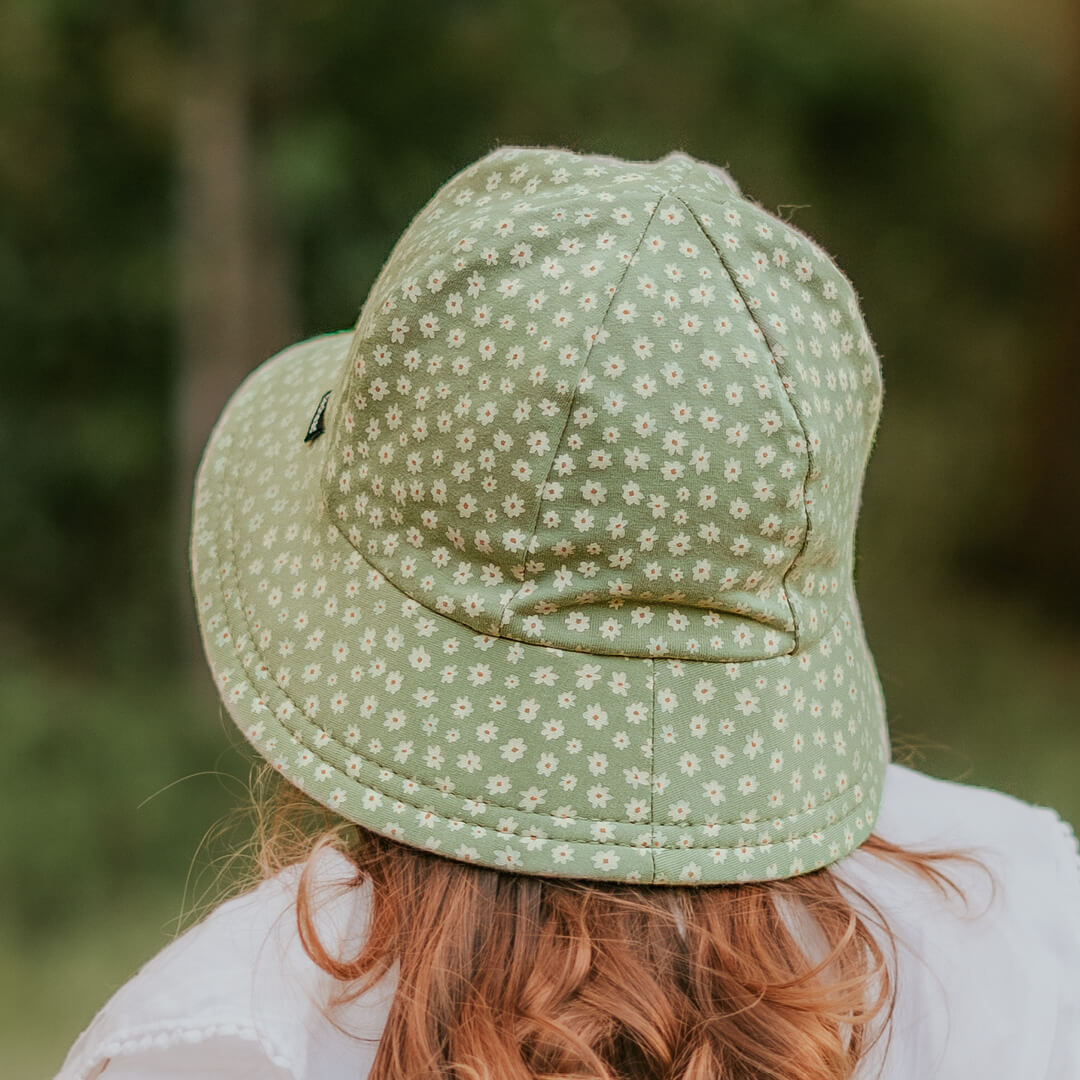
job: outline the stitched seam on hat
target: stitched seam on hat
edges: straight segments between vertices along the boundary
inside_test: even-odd
[[[394,794],[382,787],[379,781],[344,775],[336,764],[319,754],[317,748],[311,748],[314,757],[332,767],[341,777],[342,783],[352,783],[371,790],[394,802],[413,810],[430,814],[441,824],[454,820],[429,805],[422,805],[400,794]],[[651,849],[639,844],[629,844],[616,840],[594,840],[586,838],[567,839],[557,834],[541,838],[553,844],[586,845],[618,848],[629,851],[647,851]],[[724,845],[711,842],[695,842],[688,844],[678,842],[651,844],[654,850],[737,850],[744,847],[762,847],[757,843]],[[786,833],[778,835],[771,843],[784,844],[835,828],[858,814],[861,805],[856,803],[848,813],[805,833]],[[485,805],[522,817],[536,817],[546,820],[550,828],[559,828],[551,814],[542,811],[526,810],[485,800]],[[396,779],[410,779],[419,787],[442,797],[442,792],[413,777],[406,777],[387,766],[379,763],[352,748],[348,748],[350,753],[355,753],[368,764],[391,771]],[[869,763],[858,782],[848,790],[819,803],[811,811],[800,811],[795,817],[817,812],[842,797],[851,795],[855,786],[862,786],[871,769]],[[578,817],[571,820],[575,824],[584,823],[593,824],[600,823],[632,828],[638,823],[623,820],[601,819]],[[656,828],[689,830],[704,827],[705,823],[684,822],[677,825],[660,826],[650,823],[649,834],[654,842]],[[289,735],[297,735],[303,740],[302,730],[289,726],[271,711],[270,719]],[[716,827],[729,827],[743,822],[741,818],[734,821],[712,823]],[[374,830],[381,828],[373,822],[367,824],[342,814],[349,819]],[[303,790],[317,801],[321,801],[310,786],[305,785]],[[497,834],[501,831],[490,825],[481,825],[487,833]],[[501,835],[521,840],[521,834],[507,832]],[[255,689],[245,674],[242,678],[251,690]],[[771,826],[770,819],[759,822],[760,827]],[[297,709],[301,720],[308,722],[307,718]],[[283,695],[291,704],[296,705],[288,695]],[[337,745],[342,745],[328,732]],[[286,772],[285,779],[293,782]],[[457,820],[468,823],[464,817]],[[644,827],[638,830],[644,834]]]
[[[367,756],[356,749],[345,745],[331,732],[314,723],[305,713],[302,707],[284,690],[274,680],[270,680],[270,687],[293,706],[300,721],[314,730],[325,731],[330,738],[344,753],[355,754],[366,762],[380,769],[384,768],[389,769],[397,779],[408,779],[424,790],[443,798],[442,791],[413,776],[407,776]],[[868,756],[867,764],[857,782],[849,787],[847,791],[835,793],[831,798],[818,803],[809,811],[800,811],[791,817],[796,818],[805,814],[811,814],[819,811],[824,807],[852,793],[853,787],[864,784],[872,769],[872,762]],[[554,818],[549,812],[543,811],[522,809],[514,805],[503,804],[485,799],[485,805],[510,812],[517,815],[534,816],[551,822]],[[449,820],[429,806],[423,806],[372,784],[367,784],[371,789],[391,799],[398,801],[415,809],[431,813],[441,820]],[[699,828],[704,826],[727,827],[743,823],[742,817],[729,821],[708,823],[702,822],[684,822],[660,828]],[[633,827],[639,823],[631,821],[606,818],[591,818],[577,817],[574,822],[601,823]],[[319,754],[316,747],[309,747],[316,758],[332,767],[336,772],[341,773],[343,781],[363,782],[359,779],[344,774],[338,765]],[[232,564],[234,568],[233,581],[238,596],[243,601],[245,595],[240,584],[235,553],[231,542],[227,542],[228,550],[233,557]],[[286,733],[298,735],[304,741],[303,729],[291,727],[277,717],[275,712],[270,711],[270,715]],[[252,628],[248,623],[247,630],[252,642],[252,650],[261,660],[266,660],[255,643],[255,636]],[[610,847],[610,842],[602,841],[574,840],[568,843],[592,843]],[[253,691],[259,692],[245,672],[242,678]],[[644,657],[653,668],[654,681],[653,692],[655,704],[655,661]],[[829,827],[827,824],[818,829],[813,829],[804,834],[794,834],[798,836],[806,836]],[[721,845],[710,844],[690,845],[694,847],[713,848]],[[245,623],[247,623],[246,606],[242,601],[241,606]],[[389,580],[384,578],[391,589],[397,589]],[[731,845],[731,850],[745,845]],[[652,806],[652,792],[650,792],[650,809]],[[223,606],[227,612],[227,606],[222,598]],[[497,831],[488,826],[483,826],[492,831]],[[651,760],[655,762],[655,742],[654,755]],[[654,824],[650,823],[650,833]],[[632,849],[640,845],[630,845]],[[371,567],[378,572],[377,567]],[[655,717],[655,707],[652,715]],[[682,847],[677,844],[672,847]],[[762,661],[749,661],[753,663]]]
[[[414,776],[406,776],[362,753],[357,748],[345,746],[332,732],[315,724],[304,712],[301,706],[272,679],[270,684],[277,693],[294,707],[300,721],[311,728],[320,731],[326,731],[332,741],[345,753],[354,754],[378,769],[387,768],[398,780],[408,779],[425,791],[442,798],[444,793]],[[338,765],[319,754],[317,747],[308,746],[314,756],[324,763],[330,765],[341,777],[343,782],[350,782],[366,786],[389,799],[399,802],[415,810],[430,813],[442,823],[451,819],[437,812],[433,806],[425,806],[388,791],[389,784],[384,788],[373,782],[345,774]],[[233,546],[231,532],[227,532],[222,522],[220,536],[224,541],[230,555],[233,568],[233,582],[237,595],[241,601],[240,608],[247,632],[252,642],[252,651],[262,660],[266,660],[256,644],[257,638],[247,619],[245,595],[240,583],[236,553]],[[824,800],[808,811],[799,811],[792,819],[819,812],[826,806],[842,798],[852,796],[854,787],[864,784],[873,765],[869,757],[860,779],[846,791],[837,793],[830,799]],[[523,809],[485,799],[485,805],[520,816],[539,818],[548,822],[551,828],[560,828],[553,824],[554,818],[549,812]],[[643,850],[640,844],[627,845],[614,841],[600,841],[585,839],[561,840],[558,836],[544,838],[558,844],[558,842],[625,848],[629,850]],[[840,818],[831,826],[827,823],[806,833],[779,836],[775,842],[782,843],[795,839],[800,839],[825,830],[848,818],[858,811],[859,803],[847,814]],[[675,850],[687,847],[698,849],[716,849],[724,847],[728,850],[735,850],[747,846],[743,844],[727,845],[708,843],[685,845],[677,843],[669,845],[660,844],[659,848],[665,850]],[[741,817],[732,821],[709,823],[685,822],[659,828],[685,829],[700,828],[707,825],[720,828],[744,823]],[[288,734],[299,736],[303,745],[308,743],[301,727],[294,727],[279,719],[274,710],[268,710],[272,719]],[[639,824],[628,820],[576,817],[573,822],[601,823],[629,827],[633,827]],[[652,724],[655,725],[655,661],[643,657],[652,666],[653,682],[653,701]],[[259,693],[241,664],[242,675],[240,676],[253,692]],[[648,829],[651,840],[655,840],[656,821],[650,820]],[[655,757],[655,738],[653,744],[653,756],[650,762],[650,777],[653,776]],[[650,819],[652,814],[654,794],[650,783]],[[485,829],[492,833],[500,831],[486,824]],[[222,596],[221,598],[227,619],[228,606]],[[400,592],[389,580],[384,578],[389,587]],[[310,787],[305,785],[304,790],[315,798]],[[343,537],[342,540],[351,550],[355,550]],[[643,824],[639,829],[645,832]]]
[[[498,616],[498,625],[501,629],[503,619],[519,596],[526,583],[525,571],[543,510],[543,500],[539,494],[551,473],[551,469],[566,432],[571,422],[580,384],[581,375],[585,372],[596,344],[595,339],[590,345],[580,367],[558,440],[553,443],[554,454],[543,479],[537,486],[537,506],[521,565],[523,579],[515,593],[501,609]],[[670,193],[670,189],[658,195],[655,206],[624,269],[612,294],[599,324],[600,330],[604,327],[615,301],[640,250],[663,201]]]
[[[802,544],[782,578],[781,584],[791,615],[793,628],[794,646],[788,655],[799,654],[801,637],[798,619],[788,586],[788,578],[806,551],[812,529],[812,524],[806,501],[810,480],[814,465],[809,436],[803,419],[791,396],[784,386],[773,357],[772,366],[782,393],[786,399],[802,432],[807,454],[807,469],[803,484],[802,498],[804,519],[806,526]],[[720,250],[693,208],[676,193],[675,198],[682,202],[715,252],[720,263],[740,298],[747,315],[760,332],[772,356],[772,342],[765,328],[754,315],[746,295],[740,287],[735,276]],[[720,200],[718,205],[723,205],[731,200]]]
[[[655,816],[656,774],[656,713],[657,681],[656,662],[650,659],[648,663],[651,686],[650,729],[650,747],[651,755],[649,760],[650,768],[650,846],[655,852],[656,844],[656,820]],[[655,853],[651,857],[652,874],[651,881],[655,881],[657,871]]]

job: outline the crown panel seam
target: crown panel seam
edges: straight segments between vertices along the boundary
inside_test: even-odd
[[[599,323],[599,330],[604,328],[616,299],[636,259],[664,199],[668,197],[674,189],[668,189],[657,196],[656,205],[645,224],[638,241],[617,282]],[[537,488],[538,493],[546,484],[563,439],[571,423],[582,376],[586,370],[597,343],[595,339],[589,346],[583,359],[558,438],[553,444],[555,452],[544,476]],[[537,532],[543,509],[543,498],[538,494],[536,511],[524,550],[524,555],[521,565],[522,579],[514,593],[501,608],[497,617],[497,633],[507,613],[519,597],[527,581],[525,570]]]
[[[806,447],[807,466],[803,484],[802,500],[805,529],[802,543],[780,581],[792,620],[794,644],[790,654],[794,655],[800,651],[801,641],[799,622],[787,583],[789,576],[806,551],[812,530],[812,522],[806,502],[811,476],[814,471],[814,461],[808,432],[802,417],[776,368],[775,355],[772,351],[773,343],[765,328],[754,315],[745,294],[719,248],[693,208],[676,193],[675,198],[685,207],[716,254],[717,258],[740,299],[748,317],[758,329],[770,352],[771,361],[781,392],[787,401],[798,424]]]

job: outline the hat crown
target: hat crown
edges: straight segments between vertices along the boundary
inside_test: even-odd
[[[862,481],[881,406],[881,371],[852,287],[827,254],[797,230],[741,196],[727,173],[678,152],[652,164],[541,149],[503,148],[474,163],[440,189],[399,240],[362,308],[349,358],[328,413],[332,440],[322,487],[331,518],[366,563],[423,607],[481,634],[591,653],[741,662],[791,654],[811,646],[827,631],[851,587],[853,539]]]
[[[498,870],[637,882],[706,884],[791,877],[837,861],[864,841],[874,827],[889,750],[884,701],[851,585],[852,538],[863,472],[880,406],[881,376],[850,285],[813,243],[742,196],[723,172],[677,153],[652,164],[508,147],[466,169],[435,195],[395,246],[352,331],[299,343],[263,363],[230,398],[199,466],[191,561],[204,645],[227,710],[261,755],[327,807],[398,841]]]

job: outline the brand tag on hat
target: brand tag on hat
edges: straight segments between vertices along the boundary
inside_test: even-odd
[[[327,391],[321,398],[309,424],[304,440],[305,443],[312,441],[319,437],[325,430],[324,416],[328,401],[332,391]]]

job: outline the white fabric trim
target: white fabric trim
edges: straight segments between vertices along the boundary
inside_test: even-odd
[[[100,1042],[96,1042],[75,1060],[66,1063],[56,1080],[94,1080],[104,1073],[113,1074],[112,1062],[140,1057],[154,1061],[161,1057],[166,1068],[168,1061],[167,1053],[177,1048],[212,1042],[205,1063],[207,1069],[216,1064],[221,1040],[236,1039],[252,1044],[251,1065],[270,1065],[282,1070],[291,1080],[305,1080],[296,1070],[296,1063],[270,1045],[251,1022],[245,1021],[197,1022],[166,1020],[156,1025],[122,1029]]]
[[[897,1005],[888,1055],[883,1040],[859,1066],[858,1079],[911,1080],[995,1080],[1080,1080],[1080,844],[1072,827],[1050,808],[1034,806],[997,791],[940,780],[890,763],[876,831],[891,842],[924,850],[970,848],[998,877],[996,894],[982,870],[954,862],[941,865],[968,897],[968,906],[859,848],[829,870],[877,903],[897,938],[900,950],[891,971],[897,982]],[[322,1014],[335,984],[304,953],[296,932],[294,904],[299,867],[292,867],[244,896],[229,901],[159,953],[111,998],[73,1047],[56,1080],[94,1080],[105,1062],[104,1076],[160,1078],[187,1075],[265,1080],[273,1067],[284,1080],[365,1080],[396,988],[397,970],[342,1011],[339,1019],[359,1040],[340,1033]],[[324,942],[356,952],[367,933],[371,886],[349,888],[353,867],[344,857],[331,851],[316,870],[325,901],[315,918]],[[185,1073],[170,1069],[183,1056]]]

